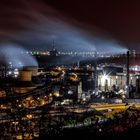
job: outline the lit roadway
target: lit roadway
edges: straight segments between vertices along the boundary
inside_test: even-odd
[[[99,111],[101,110],[114,109],[125,109],[129,107],[129,105],[127,106],[124,104],[111,104],[107,105],[100,105],[98,106],[92,105],[89,107],[94,108]]]
[[[101,104],[95,105],[97,104],[91,104],[87,106],[89,107],[85,109],[80,107],[80,105],[78,108],[78,106],[74,108],[74,110],[72,111],[76,112],[80,112],[78,113],[85,111],[87,109],[94,109],[98,111],[108,110],[111,109],[115,110],[116,109],[126,109],[130,107],[131,106],[135,105],[135,107],[140,108],[140,103],[135,103],[137,104],[133,103],[130,103],[127,105],[124,103],[120,104]]]
[[[92,106],[91,104],[91,109],[93,107],[97,110],[101,110],[114,109],[126,109],[130,107],[131,106],[135,105],[135,107],[140,108],[140,103],[134,104],[136,103],[129,103],[128,105],[124,104],[112,104],[106,105],[102,105],[95,107],[94,105]]]

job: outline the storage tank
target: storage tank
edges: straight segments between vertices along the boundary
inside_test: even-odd
[[[28,70],[24,70],[20,71],[20,80],[23,81],[31,81],[32,77],[32,71]]]
[[[36,66],[25,66],[24,65],[23,70],[25,70],[29,71],[27,70],[31,71],[32,75],[33,76],[37,76],[38,71],[38,67]]]

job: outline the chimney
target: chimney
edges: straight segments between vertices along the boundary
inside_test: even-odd
[[[126,66],[127,70],[126,73],[127,71],[126,76],[126,82],[127,90],[126,88],[127,92],[128,99],[130,97],[129,86],[129,49],[127,52],[127,68]]]

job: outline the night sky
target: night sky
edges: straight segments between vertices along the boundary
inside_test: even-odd
[[[140,41],[140,1],[136,0],[131,1],[119,0],[114,1],[112,0],[9,0],[1,0],[0,5],[0,45],[15,44],[25,48],[34,49],[50,49],[52,46],[52,40],[54,40],[56,46],[60,49],[72,50],[76,48],[78,50],[84,50],[88,51],[97,49],[103,51],[107,49],[117,51],[115,50],[123,48],[134,49],[139,49]]]

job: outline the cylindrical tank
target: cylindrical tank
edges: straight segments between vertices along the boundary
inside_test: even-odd
[[[27,70],[31,71],[32,75],[33,76],[37,76],[38,71],[38,67],[36,66],[26,66],[22,68],[24,69],[22,70],[26,70],[29,71]]]
[[[26,70],[27,71],[23,70],[21,71],[20,72],[20,80],[23,81],[31,81],[32,75],[32,71]]]
[[[138,79],[140,78],[136,79],[136,93],[140,93],[140,79]]]

